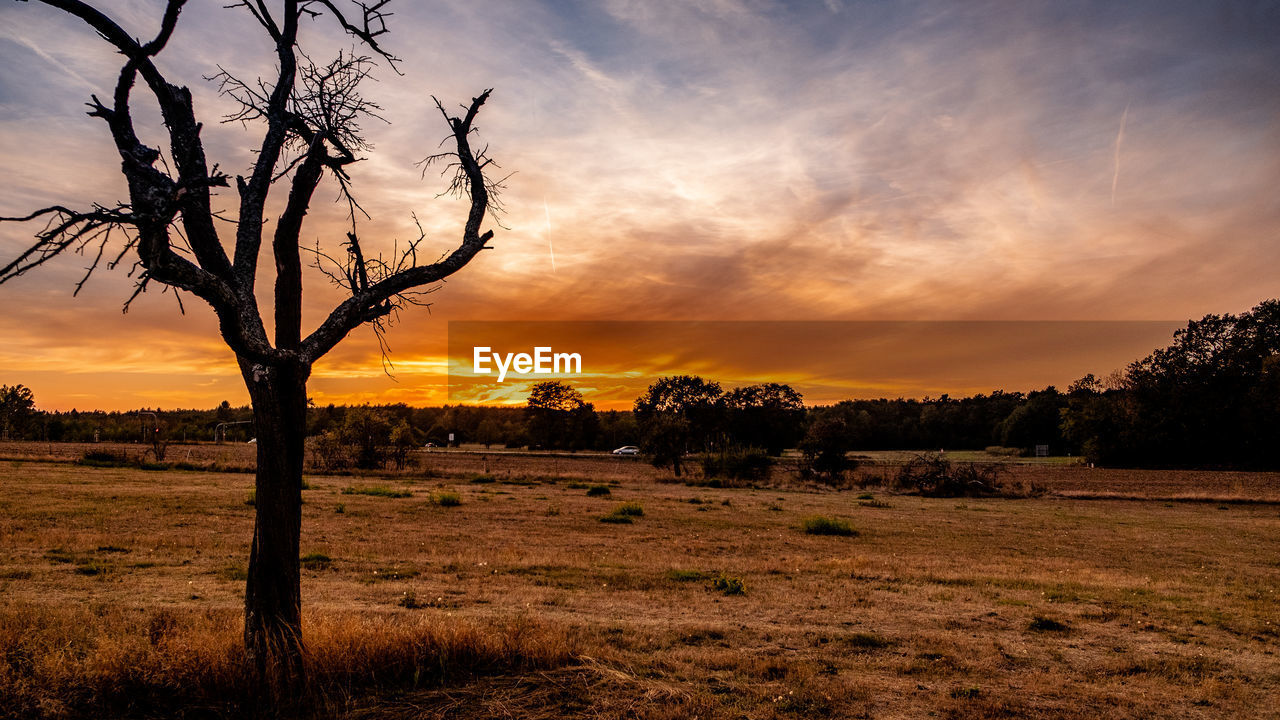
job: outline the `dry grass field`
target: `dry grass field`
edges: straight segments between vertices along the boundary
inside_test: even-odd
[[[349,718],[596,717],[607,718],[1002,718],[1152,718],[1279,717],[1280,475],[1112,471],[1033,463],[1009,469],[1049,491],[1030,499],[927,499],[876,488],[831,491],[780,480],[762,489],[723,489],[668,482],[644,463],[603,456],[563,457],[435,452],[408,472],[307,477],[302,545],[307,636],[321,715]],[[252,474],[76,466],[84,447],[0,445],[0,717],[225,717],[238,713],[238,616],[252,524]],[[169,461],[251,465],[252,449],[239,446],[170,447]],[[801,528],[814,515],[848,523],[854,534],[809,534]]]

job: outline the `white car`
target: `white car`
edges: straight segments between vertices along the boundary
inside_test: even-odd
[[[612,451],[612,454],[617,455],[637,455],[641,452],[637,446],[628,445],[616,449]]]

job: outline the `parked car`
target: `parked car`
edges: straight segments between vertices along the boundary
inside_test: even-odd
[[[612,454],[617,455],[637,455],[641,452],[637,446],[630,445],[626,446],[623,446],[612,451]]]

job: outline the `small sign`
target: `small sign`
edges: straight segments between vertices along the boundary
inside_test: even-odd
[[[449,443],[453,443],[455,440],[455,434],[453,433],[449,433],[448,435],[448,439]]]
[[[1045,444],[1037,444],[1035,447],[1035,457],[1048,457],[1049,453],[1049,446]]]

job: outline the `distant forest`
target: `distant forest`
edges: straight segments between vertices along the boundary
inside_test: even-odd
[[[1269,300],[1240,315],[1210,315],[1176,332],[1172,343],[1102,381],[1089,374],[1062,391],[1054,387],[1028,393],[999,391],[963,398],[848,400],[831,406],[805,407],[799,394],[785,385],[771,383],[722,391],[718,383],[687,375],[658,379],[629,411],[596,411],[577,391],[560,382],[539,383],[525,407],[316,406],[308,410],[308,434],[320,438],[361,432],[416,445],[478,443],[488,447],[599,450],[637,444],[648,451],[674,438],[682,453],[753,447],[773,454],[819,440],[852,450],[1009,448],[1025,454],[1042,444],[1054,455],[1076,455],[1110,466],[1280,468],[1280,301]],[[29,389],[20,385],[0,387],[0,428],[5,438],[62,442],[149,442],[157,427],[169,442],[245,442],[254,437],[250,408],[224,404],[212,410],[144,410],[132,412],[40,412]]]

